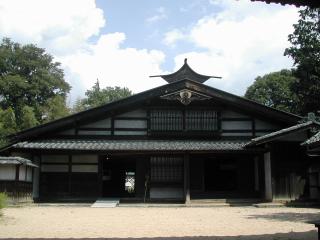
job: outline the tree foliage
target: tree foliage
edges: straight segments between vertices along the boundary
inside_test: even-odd
[[[73,112],[77,112],[85,110],[91,108],[103,105],[104,104],[118,100],[132,95],[132,92],[127,88],[126,87],[122,88],[117,86],[113,87],[100,88],[100,85],[98,80],[91,89],[86,91],[85,95],[87,96],[83,99],[78,99],[75,103],[73,108]]]
[[[0,108],[5,109],[12,108],[16,117],[17,124],[19,127],[22,123],[24,106],[32,107],[37,123],[43,123],[43,112],[44,106],[48,105],[52,98],[59,96],[65,100],[67,94],[70,90],[70,86],[64,79],[64,75],[63,71],[60,67],[60,63],[54,62],[52,56],[46,53],[44,49],[39,48],[32,44],[25,45],[21,45],[12,41],[8,38],[4,38],[0,46]]]
[[[267,74],[261,77],[259,76],[255,79],[254,83],[246,90],[245,97],[247,98],[263,104],[270,107],[289,112],[295,113],[299,110],[296,108],[297,102],[297,97],[291,88],[296,79],[293,75],[292,70],[282,70],[280,71]]]
[[[63,71],[60,67],[60,63],[53,61],[53,57],[45,52],[45,50],[37,47],[33,44],[23,45],[14,42],[5,37],[0,44],[0,139],[0,146],[5,142],[5,136],[15,133],[17,131],[32,127],[45,122],[64,116],[69,113],[66,104],[66,96],[70,90],[70,86],[64,79],[64,75]]]
[[[297,94],[299,107],[302,114],[318,111],[320,110],[320,8],[307,8],[300,11],[300,18],[297,24],[294,24],[294,32],[288,36],[288,39],[291,44],[291,46],[285,50],[285,55],[292,57],[296,68],[294,74],[297,79],[292,87],[293,91]]]

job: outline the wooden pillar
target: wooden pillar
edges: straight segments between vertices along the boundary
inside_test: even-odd
[[[256,192],[259,191],[259,184],[260,186],[259,177],[259,158],[260,157],[256,156],[254,158],[254,189]]]
[[[268,152],[264,154],[264,164],[265,182],[265,200],[270,201],[274,200],[273,199],[272,186],[272,181],[271,164],[271,159],[270,152]]]
[[[37,201],[39,198],[39,184],[40,170],[40,162],[38,157],[33,156],[32,158],[34,163],[38,165],[39,167],[37,168],[33,168],[32,175],[33,183],[33,197],[34,201]]]
[[[190,203],[190,166],[190,161],[189,154],[185,154],[184,157],[184,188],[185,202],[186,204]]]

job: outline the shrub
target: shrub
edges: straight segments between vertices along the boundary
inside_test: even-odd
[[[6,208],[7,200],[7,194],[5,193],[1,193],[0,191],[0,209],[4,208],[5,206]]]

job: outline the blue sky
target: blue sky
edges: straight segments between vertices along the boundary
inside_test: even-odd
[[[150,75],[173,72],[183,64],[183,59],[187,57],[190,65],[197,71],[202,74],[223,76],[222,80],[212,79],[205,84],[242,96],[256,76],[292,67],[292,60],[283,56],[284,49],[288,46],[287,35],[293,31],[292,24],[296,23],[298,18],[298,9],[293,6],[286,6],[253,2],[246,0],[191,0],[187,1],[177,0],[67,0],[30,0],[26,1],[12,0],[0,0],[0,37],[9,37],[20,43],[33,43],[45,49],[61,63],[65,73],[65,79],[73,86],[68,100],[71,105],[76,99],[84,96],[85,90],[90,88],[98,78],[102,86],[125,86],[137,93],[166,83],[162,79],[149,78]]]

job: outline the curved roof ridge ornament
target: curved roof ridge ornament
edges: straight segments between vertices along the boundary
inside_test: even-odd
[[[149,76],[152,77],[160,77],[162,78],[169,83],[177,82],[178,81],[187,79],[190,80],[195,81],[200,83],[204,83],[206,81],[211,78],[216,78],[221,79],[221,77],[215,76],[209,76],[200,74],[196,72],[189,66],[187,62],[187,57],[186,59],[185,57],[183,66],[180,69],[173,73],[165,75],[159,75]]]

